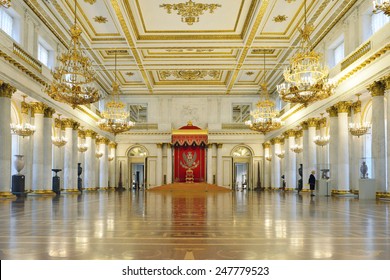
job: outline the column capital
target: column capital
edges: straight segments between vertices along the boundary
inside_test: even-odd
[[[4,97],[11,98],[13,93],[17,92],[16,91],[16,88],[7,83],[5,83],[2,81],[1,80],[0,87],[0,97]]]
[[[73,130],[73,123],[74,121],[72,119],[68,118],[67,119],[63,119],[62,121],[62,125],[63,124],[65,128],[72,128]]]
[[[390,90],[390,75],[389,75],[383,79],[383,81],[385,84],[386,90]]]
[[[351,108],[352,103],[349,101],[341,101],[335,104],[336,109],[337,107],[337,112],[340,113],[349,113]]]
[[[323,117],[318,120],[318,124],[320,128],[322,127],[326,127],[327,122],[327,118],[325,117]]]
[[[359,100],[355,102],[353,102],[351,108],[352,106],[353,112],[354,114],[362,112],[361,111],[361,101]]]
[[[44,117],[47,118],[52,118],[53,114],[55,113],[55,109],[54,109],[50,107],[46,107],[44,110]]]
[[[158,149],[159,147],[161,149],[163,145],[163,143],[156,143]]]
[[[218,149],[221,149],[223,145],[222,143],[218,143],[217,146]]]
[[[62,122],[59,118],[55,118],[54,120],[54,124],[56,128],[61,128],[62,126]]]
[[[21,113],[24,114],[28,114],[31,107],[27,102],[23,101],[21,103]]]
[[[73,125],[72,126],[73,130],[78,130],[79,126],[80,128],[80,123],[76,121],[73,121]]]
[[[118,144],[114,142],[110,142],[109,144],[109,148],[115,148],[116,149]]]
[[[276,138],[272,138],[270,141],[272,145],[284,143],[284,138],[282,137],[274,137]]]
[[[90,138],[95,139],[97,134],[97,133],[92,130],[87,129],[86,131],[85,129],[85,133],[86,137],[92,137]]]
[[[300,127],[301,126],[303,130],[307,130],[309,126],[307,121],[303,121],[300,123]]]
[[[262,144],[263,148],[263,149],[267,149],[268,147],[268,150],[271,146],[271,143],[267,142],[266,142]]]
[[[367,89],[371,92],[371,94],[373,97],[378,96],[384,96],[385,91],[386,87],[386,85],[384,81],[373,81],[375,82],[370,85],[369,85]]]
[[[78,130],[78,135],[81,139],[85,139],[86,135],[86,131],[81,129]]]
[[[306,120],[307,122],[308,127],[317,127],[318,123],[318,119],[313,117],[314,118],[310,118]]]
[[[303,137],[303,130],[296,130],[295,134],[295,138],[298,138]]]
[[[32,104],[31,102],[32,113],[35,114],[44,114],[44,112],[47,107],[47,105],[42,102],[33,102]]]
[[[103,144],[108,145],[110,141],[110,140],[104,137],[97,137],[96,140],[96,144]]]
[[[329,115],[331,117],[337,117],[338,113],[337,108],[335,106],[331,106],[327,108],[326,111]]]

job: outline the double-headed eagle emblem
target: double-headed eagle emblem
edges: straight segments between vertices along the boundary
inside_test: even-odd
[[[199,161],[196,161],[197,157],[196,151],[193,155],[191,151],[186,152],[188,153],[183,152],[182,157],[183,155],[183,159],[184,160],[180,161],[180,164],[183,168],[188,169],[194,169],[199,165]]]

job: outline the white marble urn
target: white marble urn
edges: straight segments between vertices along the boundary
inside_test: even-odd
[[[15,159],[13,163],[14,163],[14,166],[18,173],[19,176],[20,174],[20,172],[24,167],[25,166],[24,155],[14,155]]]

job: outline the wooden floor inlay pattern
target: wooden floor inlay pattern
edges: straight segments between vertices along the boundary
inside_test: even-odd
[[[0,258],[4,260],[9,259],[70,259],[103,260],[142,259],[288,259],[300,260],[313,259],[360,259],[364,260],[377,259],[390,260],[390,203],[381,201],[360,201],[354,198],[310,197],[309,193],[298,195],[292,192],[284,193],[276,191],[256,192],[235,191],[229,192],[160,192],[103,191],[99,192],[86,192],[80,195],[66,194],[56,197],[29,196],[12,201],[0,201]]]

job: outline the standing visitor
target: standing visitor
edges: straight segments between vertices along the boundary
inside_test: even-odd
[[[315,171],[313,170],[310,175],[309,178],[308,182],[310,186],[311,197],[312,196],[314,196],[314,192],[315,188],[316,179],[314,175],[315,173]]]

